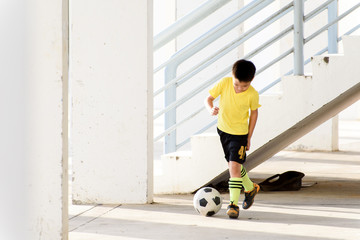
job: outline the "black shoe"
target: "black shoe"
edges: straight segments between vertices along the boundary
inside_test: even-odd
[[[238,218],[239,214],[239,207],[231,202],[229,206],[227,208],[227,212],[226,212],[229,217],[229,218],[233,218],[234,219]]]
[[[251,207],[254,201],[254,199],[257,193],[259,192],[260,188],[258,184],[254,183],[254,189],[251,191],[246,192],[245,190],[245,198],[243,202],[243,206],[242,204],[243,209],[247,209]]]

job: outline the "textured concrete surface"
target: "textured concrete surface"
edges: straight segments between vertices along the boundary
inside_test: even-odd
[[[219,213],[212,217],[204,217],[197,214],[192,205],[193,195],[161,195],[155,196],[155,203],[144,205],[78,206],[74,205],[70,206],[69,240],[96,240],[145,239],[275,239],[312,239],[316,240],[335,239],[348,239],[355,240],[360,239],[360,122],[349,122],[341,126],[340,137],[340,144],[341,148],[339,152],[281,152],[271,159],[251,171],[249,175],[255,182],[259,182],[266,178],[275,174],[290,170],[300,171],[306,173],[302,183],[307,186],[298,191],[286,192],[261,192],[257,195],[254,205],[248,210],[241,210],[239,220],[229,219],[225,213],[229,198],[228,194],[222,194],[224,201],[223,206]]]

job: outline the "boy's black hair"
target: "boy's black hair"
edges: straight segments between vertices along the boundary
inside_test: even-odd
[[[246,82],[250,82],[253,80],[256,70],[256,68],[254,64],[250,61],[244,60],[246,59],[242,59],[237,61],[233,64],[232,72],[236,79],[237,79],[240,81]]]

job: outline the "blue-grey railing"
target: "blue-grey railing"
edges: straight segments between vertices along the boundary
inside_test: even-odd
[[[206,2],[182,18],[178,20],[173,24],[158,34],[154,38],[154,50],[158,49],[178,36],[189,28],[202,20],[227,3],[232,0],[211,0]]]
[[[224,34],[245,21],[254,14],[270,5],[275,0],[255,0],[250,3],[194,41],[179,51],[173,56],[155,69],[154,72],[158,72],[165,67],[165,82],[164,86],[154,92],[154,97],[159,94],[165,92],[165,107],[154,115],[154,119],[164,115],[165,117],[165,131],[155,137],[154,142],[165,137],[165,151],[166,153],[175,151],[190,140],[190,136],[180,143],[176,143],[176,129],[180,126],[192,119],[202,111],[204,107],[199,108],[180,121],[176,122],[176,108],[184,103],[231,71],[231,67],[225,68],[214,76],[192,90],[179,99],[176,98],[176,88],[220,58],[246,41],[291,11],[294,11],[294,24],[281,31],[253,51],[247,54],[244,58],[248,59],[253,57],[265,49],[291,32],[294,32],[294,47],[287,50],[258,70],[256,74],[259,74],[272,66],[291,54],[294,54],[294,68],[284,75],[296,74],[294,75],[303,75],[304,71],[304,65],[310,62],[310,58],[304,61],[303,49],[305,44],[327,30],[328,32],[328,46],[317,53],[321,54],[327,51],[330,53],[336,53],[338,42],[342,39],[338,37],[338,22],[345,17],[360,7],[360,3],[356,4],[338,17],[338,0],[328,0],[312,11],[304,17],[304,0],[296,0],[291,2],[251,29],[241,35],[236,39],[179,76],[176,76],[177,69],[180,64],[195,54],[206,46],[220,37]],[[328,23],[317,31],[304,39],[304,24],[311,19],[324,11],[328,10]],[[192,13],[191,18],[196,18],[196,22],[207,16],[207,11],[200,11],[198,9]],[[166,29],[167,34],[166,41],[177,36],[180,31]],[[280,82],[281,76],[273,82],[258,92],[261,94],[275,85]],[[200,134],[216,124],[215,120],[193,134]],[[221,5],[211,6],[211,1],[203,4],[213,11]],[[360,24],[358,24],[344,35],[350,34],[360,28]],[[194,16],[194,12],[202,13],[201,17]],[[191,25],[181,26],[181,32]],[[223,1],[223,5],[229,1]],[[171,38],[171,32],[175,32]],[[179,25],[174,24],[174,28]],[[165,44],[163,40],[161,44]]]

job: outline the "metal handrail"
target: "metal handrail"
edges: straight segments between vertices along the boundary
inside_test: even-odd
[[[360,3],[358,3],[348,10],[341,15],[339,16],[335,19],[321,28],[317,31],[308,37],[304,39],[304,43],[306,43],[308,42],[326,30],[331,26],[333,25],[348,15],[352,12],[359,7],[360,7]]]
[[[220,0],[212,1],[214,0],[209,0],[191,12],[187,15],[181,18],[164,30],[155,36],[153,45],[154,51],[155,51],[169,42],[185,31],[211,14],[232,0]]]
[[[251,52],[247,55],[244,58],[248,59],[256,55],[256,54],[264,49],[287,34],[291,31],[293,30],[293,25],[292,25],[266,42],[256,49]],[[154,142],[160,139],[164,136],[171,132],[184,123],[195,116],[202,111],[206,107],[202,106],[187,117],[182,120],[171,127],[167,129],[162,133],[154,138]],[[267,65],[256,72],[258,74],[265,70],[269,67],[274,64],[273,62],[271,65]],[[281,59],[293,52],[293,48],[290,53],[286,52],[286,56],[282,56]],[[276,62],[280,60],[279,58]]]
[[[168,60],[163,63],[159,66],[155,68],[154,73],[155,73],[171,64],[182,61],[188,57],[201,50],[203,46],[208,44],[212,42],[225,33],[229,31],[244,21],[249,18],[259,10],[256,8],[260,6],[260,10],[267,6],[275,0],[264,0],[260,1],[254,0],[253,1],[213,28],[195,40],[179,51],[173,56]]]
[[[271,16],[266,19],[238,38],[235,42],[240,43],[237,45],[232,43],[220,50],[227,51],[230,47],[231,50],[239,45],[249,38],[244,39],[244,36],[248,36],[251,37],[273,22],[287,13],[292,9],[294,3],[291,3],[281,9]],[[193,76],[212,63],[219,58],[218,57],[217,54],[221,55],[222,53],[218,51],[203,62],[204,64],[198,67],[200,64],[196,66],[198,69],[192,72],[187,72],[183,75],[170,81],[163,87],[158,90],[154,93],[155,96],[159,94],[173,85],[176,84],[178,86],[183,83],[177,81],[180,80],[188,79]],[[192,94],[195,94],[202,90],[213,82],[208,80],[202,88],[201,86],[185,95],[185,96],[169,105],[154,115],[154,119],[158,118],[163,114],[180,105],[192,98]],[[310,36],[311,39],[317,36],[331,26],[346,16],[360,6],[360,3],[359,3],[341,15],[336,19],[330,23],[321,28],[322,31],[318,31],[314,34]],[[261,46],[257,48],[256,53],[260,52],[270,45],[271,42],[283,36],[289,32],[293,29],[294,25],[292,25],[266,43]],[[276,62],[270,64],[258,71],[258,73],[263,71],[288,55],[294,52],[293,47],[292,50],[288,51],[284,54],[280,55]],[[314,10],[318,13],[326,9],[323,5]],[[304,17],[304,19],[310,20],[313,15],[313,11]],[[250,54],[243,58],[249,58],[256,54]],[[335,0],[331,0],[327,2],[329,4]],[[306,38],[304,43],[307,43]]]
[[[328,1],[324,3],[309,13],[304,17],[304,20],[305,22],[308,21],[323,11],[327,9],[328,5],[335,1],[336,0],[328,0]]]
[[[292,10],[293,4],[292,2],[269,17],[264,20],[229,44],[220,49],[212,55],[208,57],[203,61],[198,64],[180,76],[175,78],[171,80],[165,85],[161,88],[155,91],[154,96],[156,96],[161,93],[175,84],[179,86],[187,80],[201,71],[237,47],[253,36],[267,27],[285,15]]]
[[[219,24],[193,42],[189,44],[170,58],[169,62],[166,66],[165,71],[165,82],[166,82],[176,77],[176,72],[179,65],[187,59],[203,49],[206,46],[218,39],[225,34],[255,14],[262,9],[271,4],[274,0],[259,0],[257,1],[253,1]],[[176,131],[174,131],[169,134],[165,136],[165,152],[169,152],[176,151]],[[166,107],[173,104],[176,100],[176,86],[172,86],[172,87],[165,91],[165,105]],[[165,129],[167,129],[176,123],[176,109],[174,108],[169,111],[165,113]],[[192,91],[193,94],[197,94],[198,92]],[[208,86],[211,85],[208,83],[204,83]]]
[[[248,39],[256,34],[292,10],[293,4],[294,3],[290,3],[260,23],[258,24],[247,32],[241,35],[235,42],[228,45],[227,46],[223,51],[230,51],[244,42]],[[183,103],[188,99],[192,98],[193,94],[199,91],[192,91],[180,99],[174,102],[159,112],[154,115],[154,119],[158,118],[158,117]],[[209,65],[220,57],[212,55],[205,61],[206,65],[205,66]],[[167,83],[162,89],[166,89],[177,83],[172,79],[171,82]],[[196,89],[204,90],[201,86]],[[190,76],[192,76],[199,72],[197,71]],[[207,84],[206,87],[212,83],[210,80],[210,84]],[[221,52],[215,53],[221,55]],[[201,70],[206,67],[202,66]],[[159,94],[160,92],[158,91],[155,93]],[[190,73],[185,73],[188,74]]]

